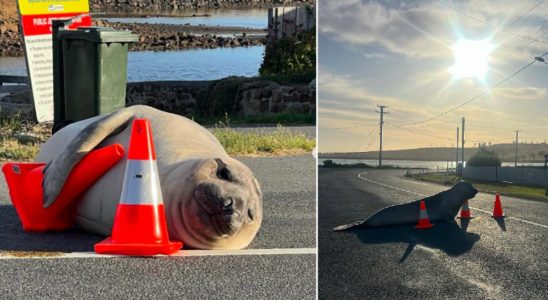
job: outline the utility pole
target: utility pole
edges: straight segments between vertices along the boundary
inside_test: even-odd
[[[384,114],[389,114],[389,112],[385,112],[384,109],[388,107],[383,105],[382,105],[378,105],[376,106],[380,108],[380,112],[376,110],[377,113],[380,113],[380,134],[379,132],[380,138],[379,158],[379,168],[383,167],[382,166],[382,151],[383,131],[383,122],[384,124],[383,118]]]
[[[515,133],[516,131],[515,149],[515,167],[517,167],[518,157],[518,137],[520,130],[516,130]]]
[[[465,142],[465,119],[463,116],[462,121],[462,126],[461,124],[462,130],[462,140],[461,145],[462,149],[461,152],[462,166],[461,171],[462,169],[461,175],[463,175],[464,166],[465,162],[464,152]]]
[[[456,166],[455,171],[457,174],[459,158],[459,127],[457,127],[456,142]]]

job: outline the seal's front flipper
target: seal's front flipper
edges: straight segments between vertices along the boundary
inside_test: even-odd
[[[80,162],[85,155],[107,138],[120,132],[127,126],[134,116],[133,112],[125,110],[112,113],[90,124],[80,132],[80,134],[74,138],[57,158],[49,162],[43,171],[44,175],[42,185],[44,194],[43,199],[43,206],[48,207],[53,204],[55,200],[59,195],[69,175],[76,164]]]
[[[335,231],[345,231],[359,228],[364,227],[366,226],[364,220],[360,220],[362,221],[357,221],[352,223],[338,226],[332,229]]]

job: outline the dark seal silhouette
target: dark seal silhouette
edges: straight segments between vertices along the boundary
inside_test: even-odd
[[[448,190],[447,190],[424,199],[426,205],[429,218],[431,222],[440,222],[438,221],[452,222],[465,201],[474,197],[478,191],[468,182],[464,181],[460,181]],[[420,200],[409,203],[391,206],[382,209],[366,219],[335,227],[334,231],[343,231],[361,228],[374,228],[399,225],[414,224],[418,222],[420,204]]]

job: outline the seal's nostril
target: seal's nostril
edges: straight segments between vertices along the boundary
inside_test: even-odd
[[[248,209],[248,217],[250,221],[253,221],[254,219],[254,213],[252,209]]]
[[[227,198],[224,202],[224,206],[225,210],[227,208],[232,208],[233,204],[233,199],[231,198]]]

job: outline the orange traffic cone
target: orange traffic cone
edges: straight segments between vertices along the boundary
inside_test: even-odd
[[[461,209],[460,216],[457,218],[462,219],[472,219],[473,217],[471,215],[468,203],[468,200],[465,200]]]
[[[73,168],[56,200],[47,208],[43,208],[43,191],[42,186],[44,163],[6,163],[2,168],[8,187],[11,200],[21,221],[25,231],[36,231],[65,230],[73,226],[75,201],[86,190],[100,177],[119,161],[124,153],[123,147],[117,143],[89,153]]]
[[[496,195],[493,212],[492,217],[495,218],[502,218],[506,216],[503,213],[500,197],[499,193],[498,195],[497,193]]]
[[[181,242],[169,241],[160,184],[150,126],[148,120],[142,119],[134,119],[130,140],[129,149],[121,198],[116,214],[112,231],[112,236],[95,245],[95,252],[129,255],[140,255],[173,254],[183,246]]]
[[[427,229],[432,227],[434,225],[430,223],[425,204],[424,200],[421,200],[420,205],[420,210],[419,221],[415,228],[420,229]]]

